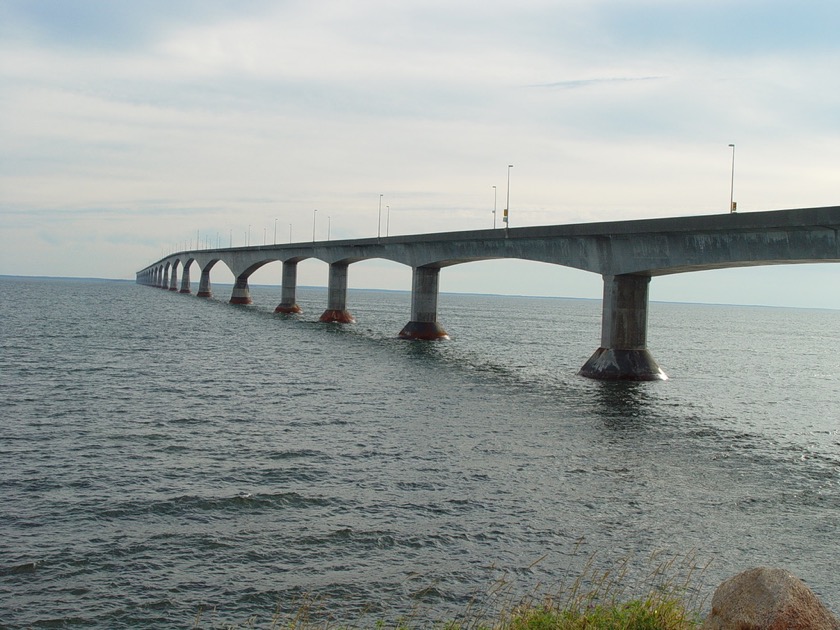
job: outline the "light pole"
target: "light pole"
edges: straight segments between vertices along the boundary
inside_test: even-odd
[[[508,165],[507,180],[507,190],[506,207],[504,211],[503,221],[505,224],[505,229],[509,228],[509,208],[510,186],[510,169],[514,166],[511,164]]]
[[[497,188],[494,184],[492,187],[494,191],[494,207],[492,212],[493,216],[493,229],[496,229],[496,219],[497,197]]]
[[[732,157],[731,176],[730,199],[730,213],[736,213],[736,204],[734,200],[734,179],[735,157],[735,144],[731,144],[727,145],[732,148]]]
[[[292,223],[289,223],[289,242],[291,245],[292,241]]]
[[[268,228],[264,227],[264,247],[267,243],[267,229]]]
[[[331,217],[332,216],[328,215],[328,231],[327,238],[328,242],[330,240],[331,224]]]
[[[378,223],[377,238],[379,239],[381,236],[381,210],[382,200],[383,194],[379,194],[379,199]]]
[[[251,224],[249,224],[248,227],[248,229],[246,241],[246,246],[250,246],[250,238],[251,228]]]
[[[390,206],[386,204],[386,237],[390,236],[389,235],[390,215]]]
[[[274,227],[274,240],[273,242],[276,246],[277,242],[277,224],[278,220],[279,219],[275,218]]]
[[[316,225],[316,221],[317,209],[313,209],[313,234],[312,239],[314,243],[315,241]]]

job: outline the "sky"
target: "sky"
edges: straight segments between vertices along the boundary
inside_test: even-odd
[[[0,0],[0,274],[125,278],[170,252],[202,245],[236,245],[364,237],[491,228],[510,197],[510,227],[728,213],[734,165],[734,195],[739,212],[840,205],[840,4],[833,0],[480,0],[140,0]],[[697,272],[652,279],[651,300],[840,308],[840,265],[824,264]],[[595,274],[524,261],[491,261],[446,267],[439,278],[442,291],[600,298],[603,281]],[[350,266],[350,287],[411,290],[410,268],[374,259]],[[299,285],[326,285],[327,264],[311,259],[299,264]],[[277,262],[255,272],[252,283],[280,284],[281,267]],[[213,270],[213,283],[233,281],[223,264]]]

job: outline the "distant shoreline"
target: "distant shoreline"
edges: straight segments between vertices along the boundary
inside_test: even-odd
[[[651,299],[650,304],[662,304],[696,306],[729,307],[772,309],[783,309],[836,312],[840,310],[827,307],[785,306],[751,304],[692,302],[656,300]],[[6,274],[0,274],[0,279],[49,281],[91,282],[126,283],[135,285],[135,280],[91,277],[33,276]],[[454,292],[440,291],[440,295],[449,295],[508,298],[521,298],[547,300],[565,300],[595,302],[600,302],[600,298],[592,298],[561,296],[539,296],[520,294],[477,293],[465,292]],[[371,288],[348,288],[348,292],[361,291],[411,295],[411,290]],[[327,286],[298,285],[298,289],[319,290],[326,292]],[[250,284],[251,288],[278,288],[280,284]],[[214,282],[212,286],[233,287],[233,283]]]

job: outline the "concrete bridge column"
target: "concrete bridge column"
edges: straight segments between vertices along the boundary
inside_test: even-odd
[[[668,379],[646,348],[646,334],[648,314],[648,291],[650,276],[632,275],[605,276],[602,309],[602,325],[601,346],[580,370],[579,374],[591,378],[606,380],[663,380]]]
[[[197,297],[201,297],[208,298],[212,297],[212,292],[210,280],[210,268],[206,268],[201,270],[201,275],[199,284],[199,288],[197,293]]]
[[[275,313],[280,313],[289,314],[302,312],[302,310],[296,302],[296,290],[297,262],[283,262],[282,271],[282,285],[281,302],[275,309]]]
[[[411,320],[399,333],[399,337],[403,339],[420,340],[431,340],[446,339],[450,337],[436,319],[440,268],[417,267],[413,268],[412,289]]]
[[[189,265],[184,265],[182,273],[182,277],[180,289],[179,293],[184,293],[188,294],[191,293]]]
[[[355,319],[346,309],[347,280],[348,276],[348,263],[331,263],[329,269],[328,292],[328,303],[327,308],[320,318],[320,322],[351,323],[355,323]]]
[[[252,303],[249,289],[247,276],[238,276],[235,281],[231,297],[229,301],[232,304],[247,305]]]
[[[165,290],[168,289],[168,276],[169,268],[167,265],[162,271],[159,287]]]
[[[178,291],[177,280],[177,268],[173,265],[171,269],[171,274],[169,287],[168,287],[170,291]]]

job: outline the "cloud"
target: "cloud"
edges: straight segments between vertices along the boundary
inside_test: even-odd
[[[662,80],[666,78],[662,76],[651,76],[647,77],[620,77],[567,80],[541,84],[530,85],[526,87],[539,88],[544,88],[575,89],[607,84],[618,84],[645,81],[653,81]]]

